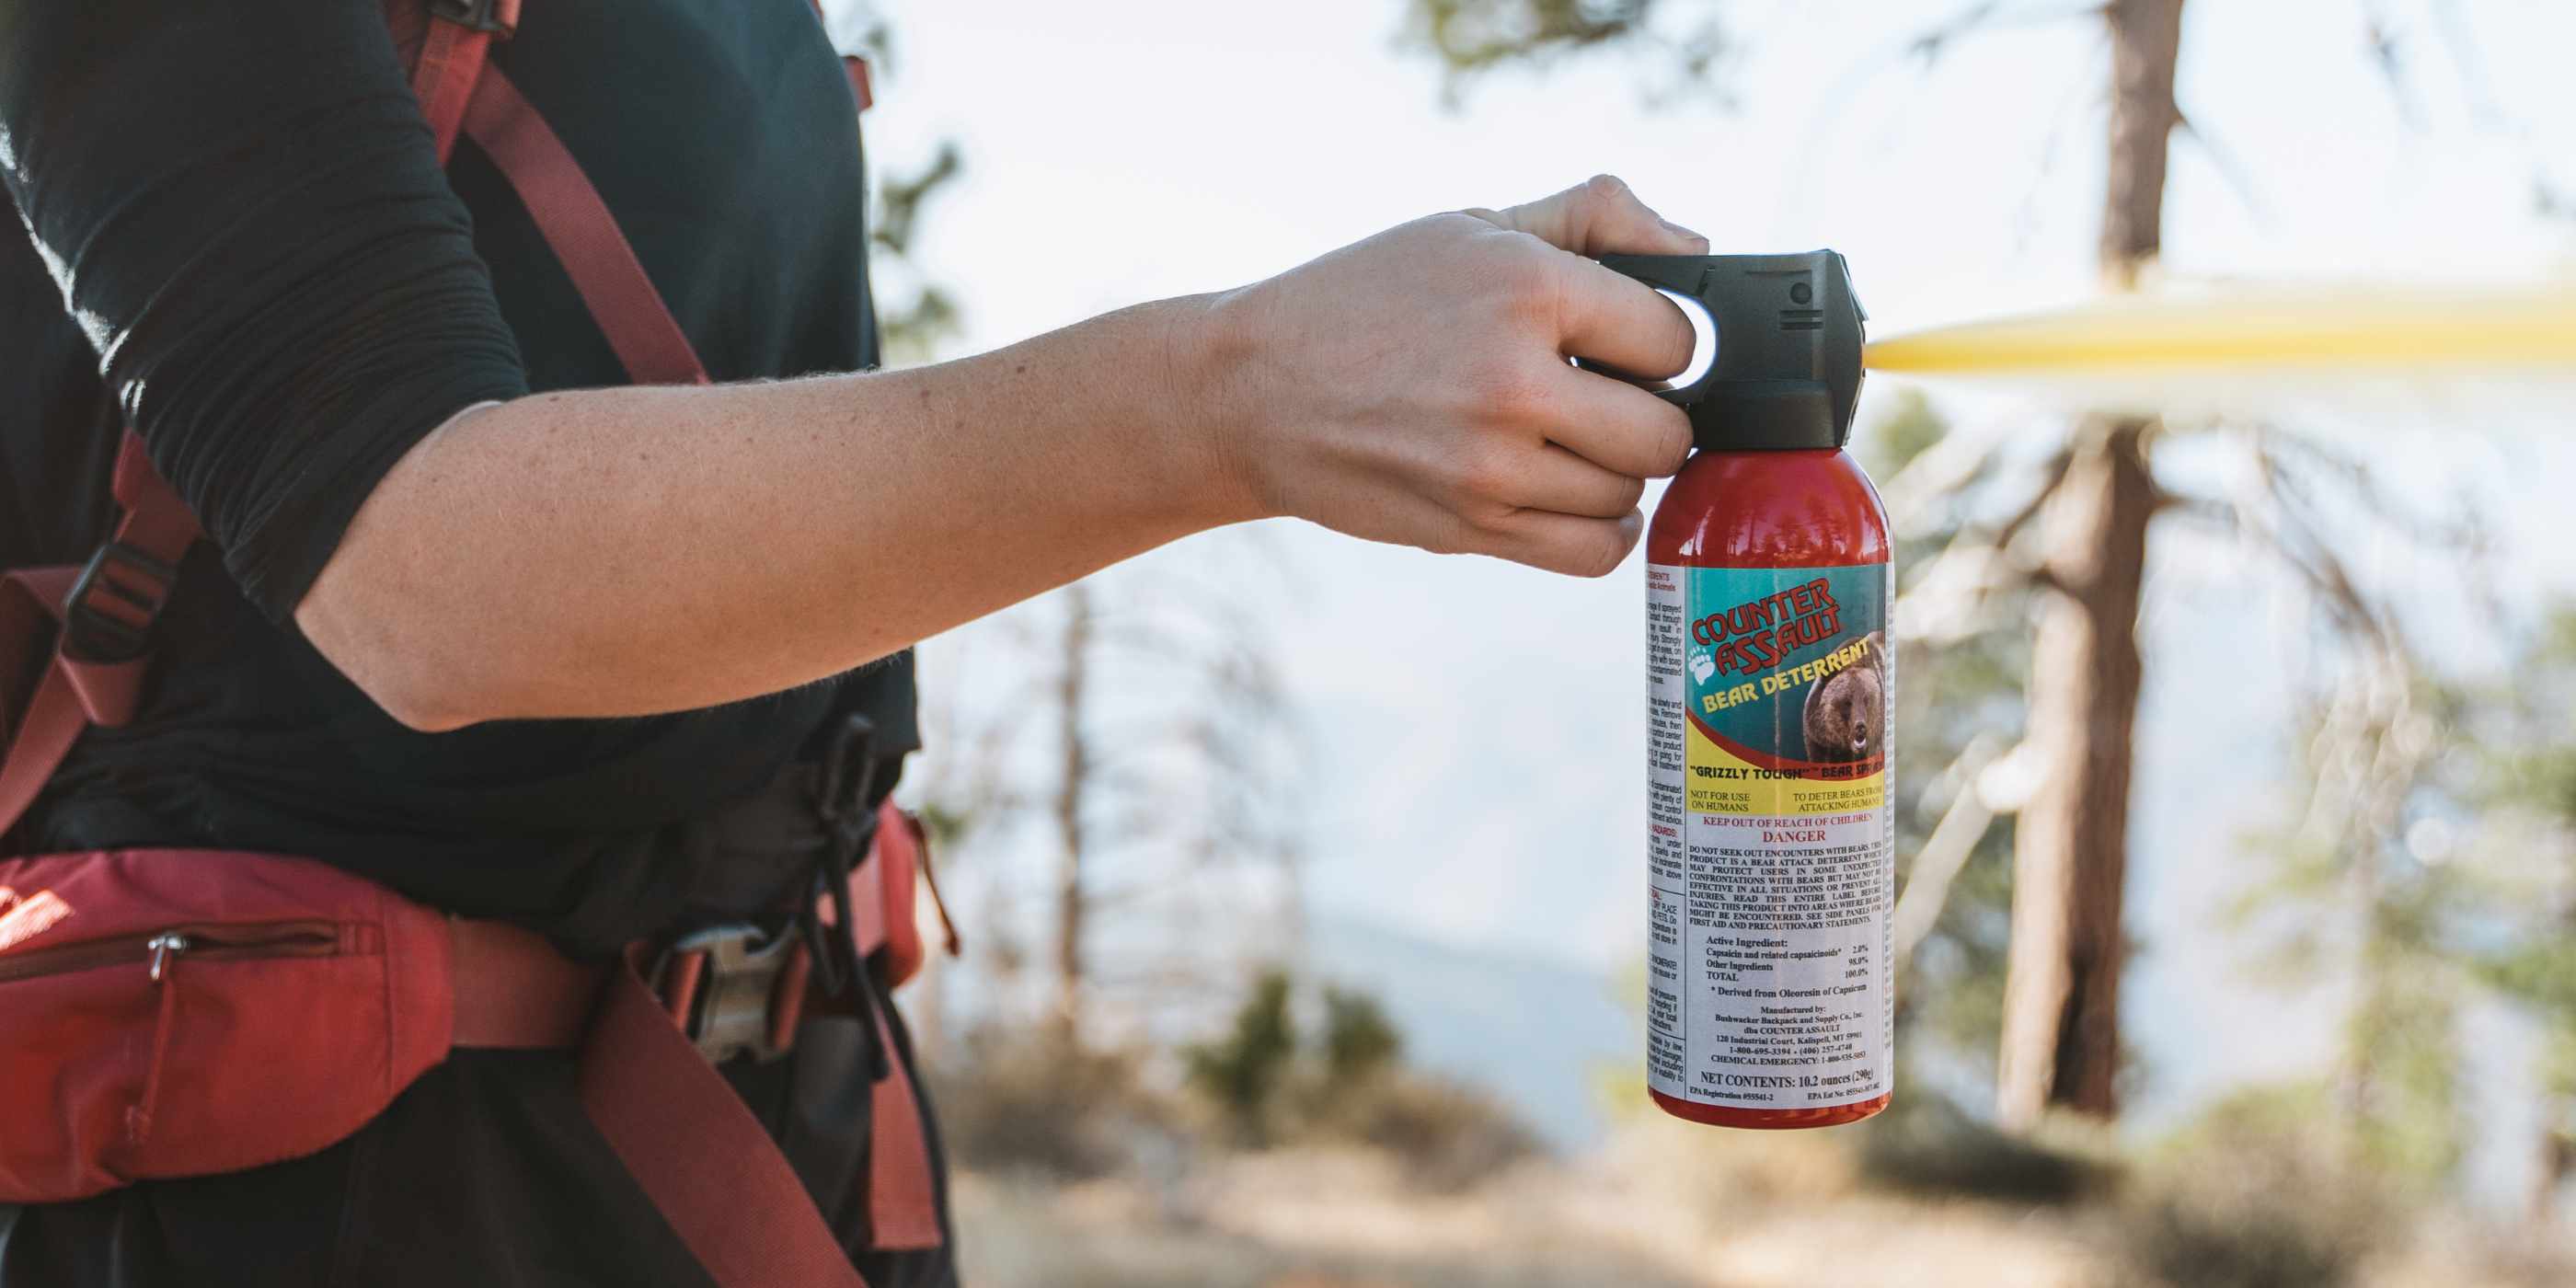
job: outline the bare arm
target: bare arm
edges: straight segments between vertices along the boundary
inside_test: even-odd
[[[1565,365],[1569,353],[1668,375],[1688,358],[1690,331],[1671,304],[1567,252],[1702,252],[1706,243],[1661,221],[1613,181],[1596,181],[1537,204],[1421,219],[1250,288],[1132,308],[984,355],[919,370],[737,386],[605,389],[534,396],[464,414],[414,447],[376,487],[295,615],[311,642],[391,713],[419,729],[448,729],[492,718],[645,715],[749,697],[832,675],[1191,532],[1287,513],[1366,537],[1598,576],[1637,540],[1642,479],[1677,469],[1689,445],[1682,414],[1641,391]]]

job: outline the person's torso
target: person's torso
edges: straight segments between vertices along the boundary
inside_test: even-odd
[[[702,711],[628,720],[500,722],[432,736],[396,724],[292,632],[273,626],[232,588],[213,549],[201,545],[190,557],[161,627],[158,677],[134,726],[87,733],[19,839],[45,849],[191,844],[314,854],[461,914],[516,917],[593,948],[661,928],[728,879],[693,822],[766,785],[838,713],[860,709],[878,720],[881,752],[912,744],[912,681],[908,655],[826,684]],[[562,139],[599,192],[715,381],[861,369],[877,356],[865,272],[864,192],[854,98],[807,0],[525,0],[518,33],[493,58]],[[51,313],[10,320],[9,332],[34,338],[15,374],[23,396],[0,415],[1,567],[83,561],[113,522],[106,481],[119,427],[90,350],[32,252],[19,240],[0,261],[0,308]],[[625,375],[518,199],[487,158],[466,140],[449,167],[535,391],[621,384]]]

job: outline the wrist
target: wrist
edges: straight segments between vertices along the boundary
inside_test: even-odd
[[[1164,377],[1160,419],[1170,439],[1167,459],[1180,463],[1182,474],[1175,482],[1207,502],[1213,527],[1278,515],[1266,482],[1257,411],[1259,402],[1249,389],[1259,347],[1241,290],[1176,298],[1153,305],[1159,324]]]

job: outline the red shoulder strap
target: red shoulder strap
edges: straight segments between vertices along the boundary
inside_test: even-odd
[[[420,24],[411,82],[444,164],[461,132],[488,153],[525,206],[635,384],[696,384],[709,380],[692,347],[607,207],[570,151],[489,58],[492,43],[515,35],[521,7],[517,0],[387,0],[398,44],[411,39],[415,24]]]
[[[798,1176],[748,1109],[678,1031],[628,963],[612,981],[581,1061],[581,1096],[592,1121],[720,1288],[865,1288],[864,1282]],[[506,76],[487,62],[490,33],[452,38],[450,60],[415,67],[415,82],[445,158],[458,128],[489,156],[522,201],[630,377],[637,384],[704,384],[708,374],[606,205],[570,151]],[[432,0],[431,45],[443,27],[438,0]],[[935,1218],[926,1242],[937,1243]]]
[[[846,75],[853,93],[857,112],[864,113],[873,105],[873,93],[868,62],[862,55],[844,54],[842,58]],[[826,38],[829,39],[829,16],[824,7],[824,0],[812,0],[811,6],[818,22],[826,28]]]
[[[740,1101],[678,1032],[629,964],[612,983],[581,1063],[582,1097],[593,1121],[721,1288],[866,1288],[800,1179]],[[413,79],[445,160],[459,130],[487,154],[516,192],[630,377],[637,384],[703,384],[709,378],[693,347],[577,159],[511,81],[488,61],[489,40],[516,27],[517,0],[454,0],[501,11],[497,31],[445,19],[446,0],[431,0],[431,31]],[[914,1092],[880,1014],[878,1039],[887,1043],[894,1074],[870,1089],[879,1130],[871,1143],[872,1238],[879,1248],[936,1248],[941,1242],[929,1159]],[[865,65],[852,63],[853,91],[866,103]]]
[[[603,1137],[720,1288],[866,1288],[865,1283],[787,1160],[737,1094],[681,1034],[629,962],[621,965],[606,988],[578,1069],[580,1099]]]
[[[0,632],[13,639],[54,639],[53,650],[0,760],[0,835],[14,826],[64,759],[78,734],[89,725],[120,726],[132,718],[150,661],[149,636],[170,591],[181,559],[201,534],[197,522],[177,493],[154,470],[139,437],[129,431],[123,438],[114,471],[113,492],[122,514],[114,533],[84,568],[56,567],[0,573]]]
[[[586,307],[636,384],[704,384],[709,380],[685,335],[580,165],[538,113],[498,69],[486,67],[467,104],[463,120],[465,133],[490,156],[522,201],[582,297]]]
[[[55,638],[55,646],[14,730],[0,729],[9,741],[0,761],[0,835],[12,829],[62,763],[81,730],[92,724],[114,727],[130,721],[151,663],[150,635],[187,549],[202,535],[198,523],[176,491],[156,472],[139,437],[129,430],[121,442],[112,486],[122,516],[113,535],[84,569],[48,568],[0,574],[0,630],[13,639]],[[423,23],[412,81],[444,162],[486,66],[490,41],[515,29],[519,0],[427,0],[421,8],[395,0],[398,33],[406,19]],[[48,633],[42,620],[50,615],[57,627]]]
[[[613,984],[582,1063],[583,1099],[594,1121],[721,1288],[866,1288],[847,1253],[767,1133],[670,1022],[628,967]],[[486,151],[518,194],[636,383],[705,383],[708,375],[608,209],[563,143],[489,60],[490,44],[517,26],[517,0],[389,0],[398,40],[421,33],[412,81],[444,162],[461,131]],[[122,725],[134,712],[150,660],[150,632],[199,526],[178,494],[155,472],[139,438],[129,432],[121,444],[113,489],[122,514],[114,535],[83,570],[59,567],[0,574],[0,642],[45,639],[50,616],[55,645],[0,758],[0,834],[16,824],[87,725]],[[936,1246],[940,1240],[925,1143],[917,1130],[881,1130],[871,1160],[881,1245]],[[872,1090],[880,1123],[919,1125],[909,1078],[889,1078]],[[0,646],[0,685],[17,670]]]
[[[517,28],[520,0],[428,0],[414,9],[428,19],[412,69],[412,86],[436,141],[437,154],[442,165],[448,160],[470,99],[483,72],[492,40],[509,38]],[[415,8],[397,0],[397,7]]]

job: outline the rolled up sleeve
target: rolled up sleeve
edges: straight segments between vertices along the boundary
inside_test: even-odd
[[[0,0],[0,176],[65,302],[99,355],[103,377],[160,468],[194,508],[243,589],[273,620],[287,621],[368,493],[407,450],[461,408],[526,393],[524,367],[474,246],[469,216],[448,186],[377,6],[364,0]]]

